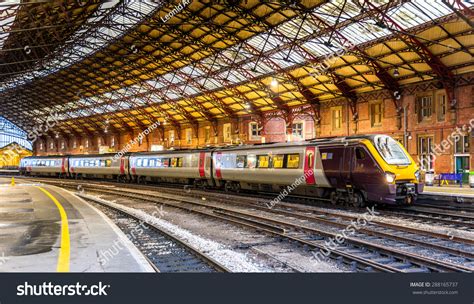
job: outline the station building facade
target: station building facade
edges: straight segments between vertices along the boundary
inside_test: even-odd
[[[103,134],[90,137],[70,138],[41,138],[34,143],[36,155],[61,154],[82,154],[148,151],[173,148],[191,148],[249,143],[300,141],[316,138],[362,134],[388,134],[401,142],[412,156],[426,172],[443,173],[467,173],[474,170],[474,148],[472,148],[474,133],[474,73],[468,73],[458,79],[455,91],[455,101],[449,105],[445,90],[439,87],[436,82],[430,82],[405,86],[398,100],[392,94],[383,90],[369,92],[359,95],[356,107],[358,119],[353,120],[353,112],[344,98],[320,102],[320,120],[311,111],[299,112],[292,120],[290,124],[284,119],[276,115],[263,121],[252,114],[242,116],[237,119],[221,119],[215,126],[205,122],[193,127],[184,125],[178,129],[163,124],[147,132],[143,130],[118,134]],[[399,107],[405,110],[397,112],[396,99]]]

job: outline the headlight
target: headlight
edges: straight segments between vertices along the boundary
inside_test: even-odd
[[[421,179],[421,175],[420,170],[417,170],[414,175],[415,175],[416,180],[417,180],[419,183]]]
[[[395,181],[396,175],[393,173],[389,172],[385,172],[386,181],[389,183],[393,183]]]

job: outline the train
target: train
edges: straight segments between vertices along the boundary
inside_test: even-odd
[[[423,183],[420,169],[403,146],[389,135],[360,135],[355,136],[324,138],[291,143],[275,143],[192,149],[166,150],[154,152],[140,152],[123,154],[34,156],[22,158],[20,165],[20,174],[27,176],[52,176],[62,178],[85,179],[111,179],[121,182],[150,183],[176,183],[202,188],[217,188],[235,192],[245,191],[270,192],[328,199],[333,204],[344,203],[359,207],[370,204],[385,204],[400,205],[413,204],[418,196],[423,190]]]

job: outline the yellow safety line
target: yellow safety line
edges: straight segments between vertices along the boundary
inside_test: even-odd
[[[57,272],[69,272],[70,266],[70,238],[68,224],[68,220],[67,215],[64,208],[54,196],[49,192],[45,189],[41,187],[36,187],[48,196],[55,204],[59,211],[61,219],[61,239],[60,250],[58,258],[57,268]]]

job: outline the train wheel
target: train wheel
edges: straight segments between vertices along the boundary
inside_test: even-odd
[[[241,189],[241,187],[240,183],[236,182],[237,183],[233,183],[233,191],[236,191],[234,192],[239,193]]]
[[[365,206],[365,200],[363,195],[359,191],[355,191],[353,194],[352,199],[352,205],[357,208],[360,208]]]
[[[338,199],[339,199],[337,194],[336,191],[332,191],[334,192],[331,192],[330,197],[330,201],[332,205],[336,205],[338,201]]]
[[[226,192],[228,192],[232,191],[232,187],[233,188],[231,183],[230,182],[226,182],[224,187]]]

